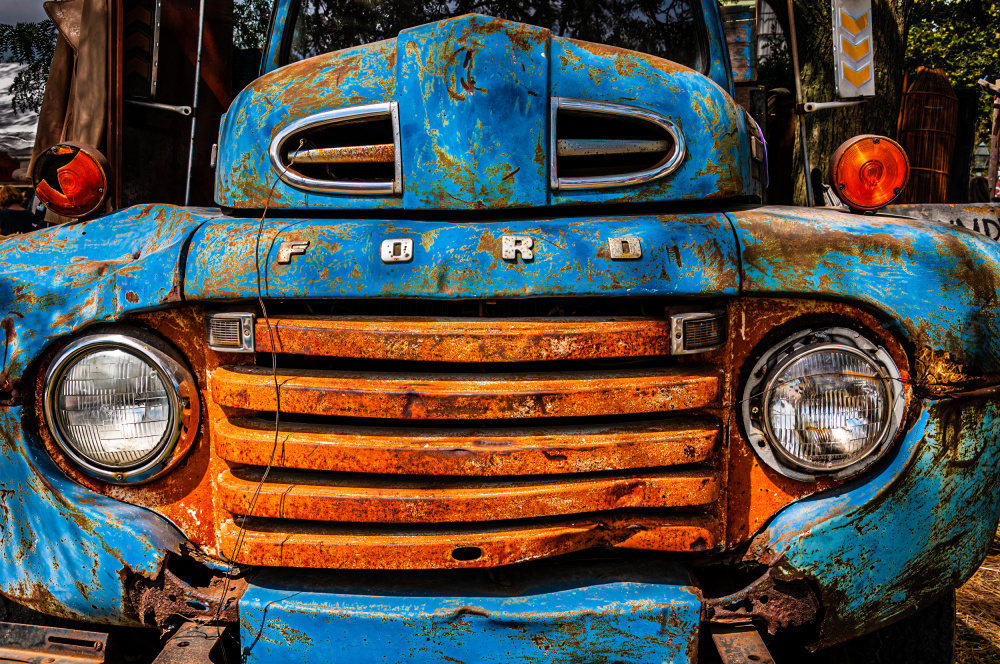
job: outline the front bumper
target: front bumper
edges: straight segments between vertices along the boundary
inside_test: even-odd
[[[293,573],[271,570],[254,579],[240,602],[240,626],[245,662],[254,664],[317,661],[360,663],[418,661],[449,662],[664,662],[675,663],[695,661],[701,604],[699,594],[684,570],[673,565],[653,570],[633,563],[574,566],[542,561],[486,573],[480,570],[421,573]]]

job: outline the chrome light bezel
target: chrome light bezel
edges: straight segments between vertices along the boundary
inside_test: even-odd
[[[891,446],[901,426],[906,406],[906,399],[900,373],[887,350],[875,344],[861,334],[848,328],[830,327],[802,330],[773,346],[754,364],[741,393],[741,407],[743,424],[751,449],[764,464],[783,475],[801,481],[813,482],[821,477],[841,479],[856,475],[880,458]],[[890,402],[887,406],[888,416],[877,441],[862,458],[835,468],[821,467],[793,457],[777,443],[763,405],[763,395],[774,388],[783,371],[799,358],[825,350],[835,350],[851,353],[871,363],[886,383],[886,390]]]
[[[68,344],[52,361],[46,373],[43,400],[43,411],[48,429],[60,450],[85,474],[111,484],[128,485],[148,482],[167,472],[185,456],[193,443],[198,421],[198,402],[197,383],[180,359],[140,339],[124,334],[99,333],[86,335]],[[79,452],[60,429],[56,412],[56,386],[71,366],[82,357],[94,352],[108,349],[124,351],[138,357],[152,366],[166,387],[170,400],[170,421],[154,455],[143,462],[129,467],[114,467],[98,463]]]

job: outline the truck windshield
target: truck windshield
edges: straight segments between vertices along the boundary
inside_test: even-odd
[[[391,38],[407,28],[469,13],[479,13],[547,28],[557,35],[639,51],[674,61],[703,72],[707,61],[703,51],[701,11],[698,0],[434,0],[422,3],[405,0],[300,0],[293,36],[288,50],[287,61],[293,62],[324,53]]]

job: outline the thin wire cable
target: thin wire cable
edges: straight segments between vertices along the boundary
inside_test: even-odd
[[[255,239],[254,252],[257,299],[264,318],[271,348],[272,376],[275,392],[275,413],[274,438],[271,452],[264,472],[256,486],[246,513],[239,525],[239,530],[229,562],[222,593],[217,606],[214,621],[218,623],[227,596],[231,587],[232,575],[235,564],[244,543],[246,535],[246,520],[251,518],[263,486],[272,468],[279,442],[280,412],[280,387],[277,374],[277,358],[276,347],[273,331],[262,295],[262,285],[260,265],[260,242],[264,224],[279,178],[276,178],[269,191],[260,219]],[[217,624],[218,632],[220,640],[224,628],[221,624]],[[225,664],[229,663],[223,647],[222,654]],[[296,151],[301,149],[305,139],[301,139]],[[285,170],[294,165],[294,152],[293,157]]]

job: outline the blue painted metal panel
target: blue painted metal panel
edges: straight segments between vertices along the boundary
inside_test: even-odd
[[[108,624],[142,624],[126,599],[125,582],[137,573],[151,578],[157,575],[169,551],[180,552],[184,537],[165,519],[149,511],[95,493],[67,479],[55,466],[36,437],[21,428],[22,407],[0,409],[0,555],[5,564],[0,565],[0,594],[39,611],[68,618]]]
[[[468,223],[366,220],[266,220],[259,249],[263,294],[272,297],[430,297],[434,298],[543,296],[552,295],[736,295],[738,288],[738,256],[730,226],[722,215],[691,214]],[[259,221],[227,219],[205,227],[194,237],[187,266],[185,293],[191,299],[243,298],[256,296],[255,244]],[[534,238],[534,258],[530,261],[501,259],[501,238],[503,234],[526,235]],[[407,237],[414,241],[414,259],[406,263],[382,263],[379,250],[382,240]],[[607,239],[616,236],[636,236],[642,240],[642,260],[610,260]],[[276,263],[276,254],[281,241],[310,241],[307,253],[283,265]]]
[[[549,30],[473,14],[403,31],[397,45],[397,99],[401,110],[401,137],[405,208],[470,209],[543,206],[548,204],[547,155]]]
[[[125,584],[134,573],[154,577],[169,550],[178,551],[183,538],[168,521],[149,511],[96,494],[68,480],[54,465],[34,435],[21,429],[23,410],[18,406],[0,409],[0,549],[7,564],[0,565],[0,593],[40,611],[75,619],[121,624],[141,622],[125,599]],[[153,205],[132,208],[95,220],[61,226],[0,240],[0,314],[7,330],[0,382],[2,389],[29,394],[35,385],[21,385],[23,371],[56,339],[99,322],[116,320],[129,313],[181,302],[180,262],[186,241],[201,224],[220,215],[218,210]]]
[[[683,572],[658,564],[662,571],[654,578],[560,576],[559,567],[546,568],[544,580],[504,587],[481,578],[456,589],[453,583],[434,584],[428,576],[417,586],[408,588],[405,573],[380,582],[354,575],[351,586],[320,575],[271,571],[252,580],[240,603],[241,636],[246,664],[286,664],[290,661],[349,662],[353,664],[387,664],[412,661],[547,664],[568,664],[578,662],[671,663],[695,661],[701,602]]]
[[[679,126],[687,143],[687,155],[679,170],[667,177],[642,185],[605,189],[566,190],[555,193],[552,199],[554,204],[726,198],[746,194],[751,188],[750,161],[747,131],[741,110],[724,90],[705,77],[679,64],[635,52],[623,51],[585,42],[557,38],[552,40],[552,96],[615,102],[651,110],[666,116]]]
[[[129,312],[149,309],[182,300],[179,264],[187,239],[203,223],[221,215],[217,209],[149,205],[130,208],[96,220],[65,225],[0,240],[0,317],[11,317],[15,333],[7,339],[3,377],[12,382],[17,380],[26,366],[55,338],[78,331],[87,325],[116,319]]]
[[[295,26],[291,21],[291,11],[299,5],[299,0],[276,0],[273,10],[272,21],[264,54],[261,64],[261,75],[282,67],[281,56],[282,43],[285,37]]]
[[[778,578],[809,578],[819,587],[826,608],[820,643],[830,643],[873,630],[933,601],[945,589],[958,586],[973,574],[985,556],[1000,517],[1000,479],[996,470],[1000,461],[1000,393],[985,397],[925,402],[917,420],[890,459],[848,486],[795,503],[775,516],[768,528],[753,541],[754,556],[776,567]]]
[[[706,26],[708,39],[709,67],[708,75],[712,80],[732,97],[734,93],[734,86],[730,60],[721,17],[718,0],[701,0],[701,5]]]
[[[838,211],[771,207],[729,213],[739,241],[743,267],[743,292],[753,294],[798,295],[849,300],[880,311],[897,331],[915,344],[952,353],[952,358],[986,374],[1000,372],[1000,270],[1000,246],[978,233],[930,221],[879,216],[860,216]]]
[[[399,196],[354,196],[312,193],[292,187],[279,180],[267,154],[271,140],[288,123],[326,110],[385,102],[393,99],[395,88],[396,41],[392,40],[365,45],[293,63],[258,79],[238,94],[226,114],[220,133],[218,161],[216,169],[216,200],[222,206],[236,208],[292,207],[385,208],[399,207],[402,202]]]
[[[398,38],[311,58],[273,71],[250,85],[234,101],[220,133],[216,199],[221,206],[240,209],[285,208],[383,209],[387,208],[472,210],[601,202],[688,200],[740,196],[750,191],[749,153],[743,115],[726,91],[731,89],[726,48],[714,9],[705,16],[712,64],[710,78],[668,61],[639,53],[553,37],[548,30],[477,15],[468,15],[404,31]],[[676,120],[687,137],[689,153],[680,171],[646,185],[585,190],[555,195],[548,188],[549,95],[617,102],[654,110]],[[399,104],[404,195],[361,195],[306,192],[278,180],[266,152],[272,139],[289,122],[326,110],[394,100]]]

